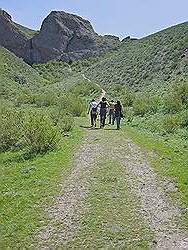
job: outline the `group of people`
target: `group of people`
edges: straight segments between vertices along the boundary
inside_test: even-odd
[[[100,118],[100,128],[104,128],[107,115],[108,113],[109,117],[109,124],[115,125],[114,124],[114,123],[116,119],[117,128],[119,131],[120,127],[121,118],[123,118],[123,113],[122,106],[119,100],[116,103],[112,100],[109,102],[108,103],[105,97],[102,97],[102,99],[98,104],[95,100],[95,99],[92,100],[89,107],[88,114],[90,113],[91,123],[91,125],[94,129],[96,126],[96,122],[98,114],[99,112]]]

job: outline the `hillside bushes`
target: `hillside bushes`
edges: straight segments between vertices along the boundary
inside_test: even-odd
[[[4,108],[1,109],[1,119],[0,132],[1,130],[0,139],[0,147],[1,151],[5,151],[15,147],[18,145],[19,141],[21,138],[21,132],[20,130],[22,122],[21,116],[19,112],[13,109],[4,107]]]
[[[49,85],[50,84],[61,81],[63,79],[72,74],[71,72],[72,72],[68,64],[62,61],[54,60],[48,62],[39,64],[34,64],[32,65],[34,69],[36,69],[40,75],[41,76],[45,79],[49,81]]]
[[[42,153],[54,148],[58,143],[60,139],[60,133],[58,127],[53,125],[53,123],[50,117],[47,113],[43,113],[40,111],[33,110],[28,113],[27,112],[23,118],[23,127],[21,128],[22,134],[22,146],[26,148],[31,153]]]
[[[128,91],[123,91],[121,98],[125,111],[125,117],[126,121],[133,125],[148,129],[153,132],[156,132],[162,135],[170,133],[174,133],[181,129],[186,129],[188,126],[188,85],[187,81],[183,81],[185,82],[180,82],[174,85],[169,92],[163,95],[155,95],[151,96],[146,93],[139,93],[139,94]]]
[[[86,76],[91,79],[96,81],[107,88],[109,88],[117,84],[122,85],[136,92],[140,91],[143,92],[147,91],[148,93],[159,94],[168,88],[174,80],[178,80],[187,74],[186,68],[187,66],[186,56],[184,56],[184,52],[187,46],[188,40],[188,23],[187,22],[174,26],[141,39],[127,43],[123,43],[115,54],[108,58],[98,62],[85,69]]]
[[[42,153],[55,148],[58,144],[61,138],[62,133],[71,131],[73,127],[74,121],[72,116],[64,113],[58,116],[58,111],[51,110],[47,112],[47,111],[40,109],[18,109],[10,107],[5,107],[1,109],[1,142],[0,147],[1,151],[4,151],[12,149],[25,149],[29,153],[35,154]]]

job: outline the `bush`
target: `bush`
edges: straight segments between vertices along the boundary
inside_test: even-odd
[[[69,115],[67,115],[63,116],[60,120],[59,119],[58,126],[61,132],[62,134],[62,132],[65,133],[69,132],[73,129],[74,125],[74,120],[73,116]]]
[[[18,144],[18,143],[21,137],[21,130],[22,120],[21,113],[12,108],[5,107],[1,109],[1,123],[0,128],[1,132],[0,139],[0,150],[3,151],[9,150],[14,148],[19,145]]]
[[[165,115],[162,120],[162,130],[166,133],[174,133],[177,129],[181,127],[182,121],[181,117],[177,115],[175,115],[167,114],[169,115]]]
[[[122,105],[128,107],[128,106],[132,106],[133,105],[134,97],[135,97],[133,93],[129,91],[126,91],[124,95],[123,93],[122,101]]]
[[[145,95],[139,95],[135,97],[133,104],[133,108],[135,115],[140,115],[142,116],[149,112],[150,107],[149,106],[149,102]]]
[[[181,100],[183,105],[185,105],[188,109],[188,80],[183,82],[182,82],[178,84],[174,85],[173,90],[175,94],[176,92],[176,94]]]
[[[134,113],[133,108],[129,107],[128,109],[128,107],[123,109],[124,117],[127,122],[132,122],[132,121],[134,117]]]
[[[181,97],[175,93],[171,93],[169,94],[164,97],[164,101],[163,102],[164,108],[167,113],[175,113],[182,110],[183,109],[183,105]]]
[[[66,93],[67,94],[62,95],[59,99],[57,104],[60,110],[64,110],[62,111],[66,114],[70,114],[74,116],[74,117],[78,117],[81,116],[82,113],[85,112],[86,109],[84,104],[81,98],[80,98],[75,95]]]
[[[23,129],[23,143],[30,153],[42,153],[54,148],[56,146],[60,139],[60,135],[58,127],[53,124],[52,120],[49,115],[45,114],[41,111],[30,111],[26,116],[24,120]]]
[[[151,110],[154,114],[155,113],[161,109],[162,105],[162,98],[159,96],[151,96],[149,99],[149,106],[150,112]]]
[[[66,114],[65,110],[58,108],[54,108],[51,112],[50,114],[53,122],[55,126],[58,126],[60,132],[63,133],[69,132],[73,129],[74,123],[74,119],[72,115],[68,114]]]
[[[82,115],[82,114],[85,110],[85,106],[82,101],[78,98],[74,98],[70,103],[69,110],[72,115],[76,117],[78,117]]]
[[[53,92],[51,91],[46,91],[46,92],[35,95],[35,102],[38,107],[47,107],[53,105],[54,105],[55,101],[56,103],[57,96],[54,90]]]

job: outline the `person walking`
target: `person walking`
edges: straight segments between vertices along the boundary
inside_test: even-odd
[[[122,106],[119,100],[118,100],[116,104],[114,105],[115,111],[115,117],[117,126],[117,130],[121,129],[120,128],[121,118],[123,118],[123,115]]]
[[[92,100],[89,107],[88,114],[90,113],[91,125],[91,126],[95,128],[96,127],[97,113],[97,109],[98,105],[96,101],[94,100],[96,99],[92,99]]]
[[[109,103],[109,124],[110,124],[114,125],[114,121],[115,117],[114,108],[115,104],[113,100],[112,99]]]
[[[102,99],[99,103],[98,105],[100,108],[100,128],[104,128],[105,124],[106,117],[107,111],[108,106],[109,106],[108,102],[107,102],[105,97],[102,97]]]

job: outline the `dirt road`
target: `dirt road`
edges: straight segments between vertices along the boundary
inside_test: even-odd
[[[176,192],[172,182],[166,180],[157,175],[148,161],[144,152],[127,137],[125,131],[118,131],[108,125],[105,129],[90,129],[87,125],[83,127],[85,134],[82,144],[75,155],[74,167],[66,181],[61,184],[61,191],[57,197],[54,197],[54,202],[53,206],[47,209],[50,218],[49,223],[46,227],[39,230],[36,237],[37,241],[36,248],[41,249],[87,248],[92,249],[104,248],[153,249],[188,249],[188,235],[180,230],[178,224],[181,213],[181,209],[169,201],[166,197],[164,187],[173,189],[173,192]]]

